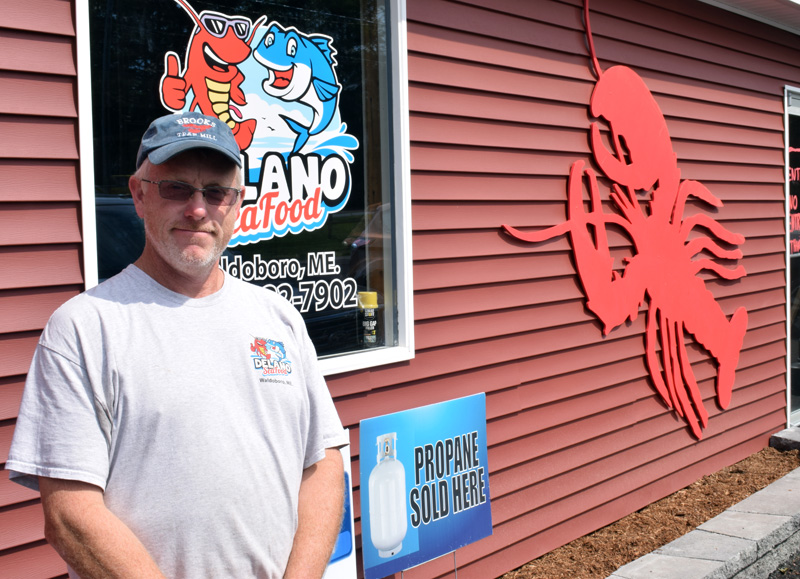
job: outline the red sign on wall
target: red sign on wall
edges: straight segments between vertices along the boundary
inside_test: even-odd
[[[800,116],[794,115],[789,115],[789,165],[787,178],[789,182],[790,236],[790,254],[795,255],[800,254],[800,133]]]

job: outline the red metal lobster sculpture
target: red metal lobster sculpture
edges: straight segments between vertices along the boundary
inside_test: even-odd
[[[703,250],[718,258],[741,259],[740,249],[726,249],[710,237],[698,236],[689,241],[689,235],[697,226],[707,229],[714,237],[735,247],[744,242],[744,236],[730,232],[707,214],[696,214],[683,220],[685,203],[690,196],[717,208],[723,203],[698,181],[682,180],[664,116],[642,79],[632,69],[619,65],[602,72],[594,52],[586,1],[584,5],[587,38],[597,81],[590,100],[591,116],[609,123],[612,152],[604,145],[598,121],[590,124],[590,145],[593,159],[602,173],[612,184],[609,197],[617,213],[606,213],[603,209],[597,174],[582,161],[572,163],[568,181],[567,221],[545,229],[528,233],[503,224],[505,232],[525,242],[540,242],[569,233],[578,272],[587,300],[587,306],[603,324],[605,335],[628,319],[635,320],[646,295],[649,299],[645,341],[647,366],[654,386],[665,403],[683,418],[698,440],[709,419],[686,349],[685,334],[689,334],[717,360],[716,395],[721,409],[729,406],[739,356],[747,326],[747,311],[740,306],[729,320],[698,274],[704,268],[729,281],[746,275],[741,264],[731,271],[709,258],[692,259]],[[632,257],[625,259],[621,272],[615,270],[607,239],[607,227],[610,223],[622,227],[633,242]],[[584,183],[588,186],[591,209],[586,212],[583,199]],[[650,200],[645,211],[638,196],[650,194]]]

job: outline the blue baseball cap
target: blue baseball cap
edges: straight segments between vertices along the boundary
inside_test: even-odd
[[[242,167],[239,147],[229,126],[217,118],[198,113],[176,113],[155,119],[143,135],[137,155],[136,170],[140,167],[145,159],[156,165],[163,163],[180,153],[195,148],[205,148],[215,150],[233,161],[238,167]]]

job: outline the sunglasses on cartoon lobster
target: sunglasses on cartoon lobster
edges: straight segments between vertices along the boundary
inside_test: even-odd
[[[218,38],[222,38],[226,35],[229,28],[233,29],[235,35],[242,40],[247,40],[252,26],[250,19],[243,17],[229,17],[219,13],[204,13],[200,15],[200,20],[207,31],[213,36]]]

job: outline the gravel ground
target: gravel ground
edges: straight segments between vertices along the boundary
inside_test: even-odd
[[[503,575],[501,579],[603,579],[625,564],[640,557],[677,538],[800,466],[800,456],[797,450],[782,452],[772,448],[766,448],[739,462],[712,474],[606,527],[552,551],[515,570]],[[800,552],[784,565],[780,565],[768,579],[800,578]]]

